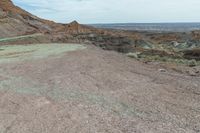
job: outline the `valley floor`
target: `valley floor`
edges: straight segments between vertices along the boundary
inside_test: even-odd
[[[94,46],[73,44],[73,46],[69,44],[46,44],[48,49],[43,50],[43,45],[31,46],[13,46],[19,48],[24,51],[15,51],[17,48],[13,50],[11,46],[5,47],[0,47],[1,56],[0,59],[0,132],[4,133],[46,133],[81,132],[86,133],[90,132],[131,133],[135,132],[140,133],[177,133],[195,133],[200,132],[200,78],[189,76],[171,71],[161,72],[159,67],[152,65],[145,64],[115,52],[102,50]]]

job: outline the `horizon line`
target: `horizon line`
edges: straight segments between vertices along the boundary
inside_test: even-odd
[[[94,25],[109,24],[200,24],[200,22],[111,22],[105,23],[107,22],[103,23],[105,22],[101,23],[81,23],[83,24],[90,25]]]

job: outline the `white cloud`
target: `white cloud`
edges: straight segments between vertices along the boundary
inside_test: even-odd
[[[104,23],[119,22],[167,22],[196,21],[200,21],[200,16],[199,14],[200,10],[199,6],[200,2],[199,0],[58,0],[13,0],[16,4],[24,8],[32,13],[41,17],[54,20],[60,22],[68,22],[76,20],[82,23],[101,23],[106,22]]]

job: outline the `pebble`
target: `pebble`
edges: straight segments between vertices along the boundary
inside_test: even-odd
[[[168,71],[165,69],[159,69],[159,73],[160,72],[164,73]]]

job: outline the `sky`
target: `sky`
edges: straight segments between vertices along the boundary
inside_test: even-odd
[[[87,24],[102,23],[154,23],[167,22],[165,23],[172,22],[200,22],[200,0],[12,0],[17,5],[33,14],[43,18],[63,23],[68,23],[75,20],[81,23]]]

